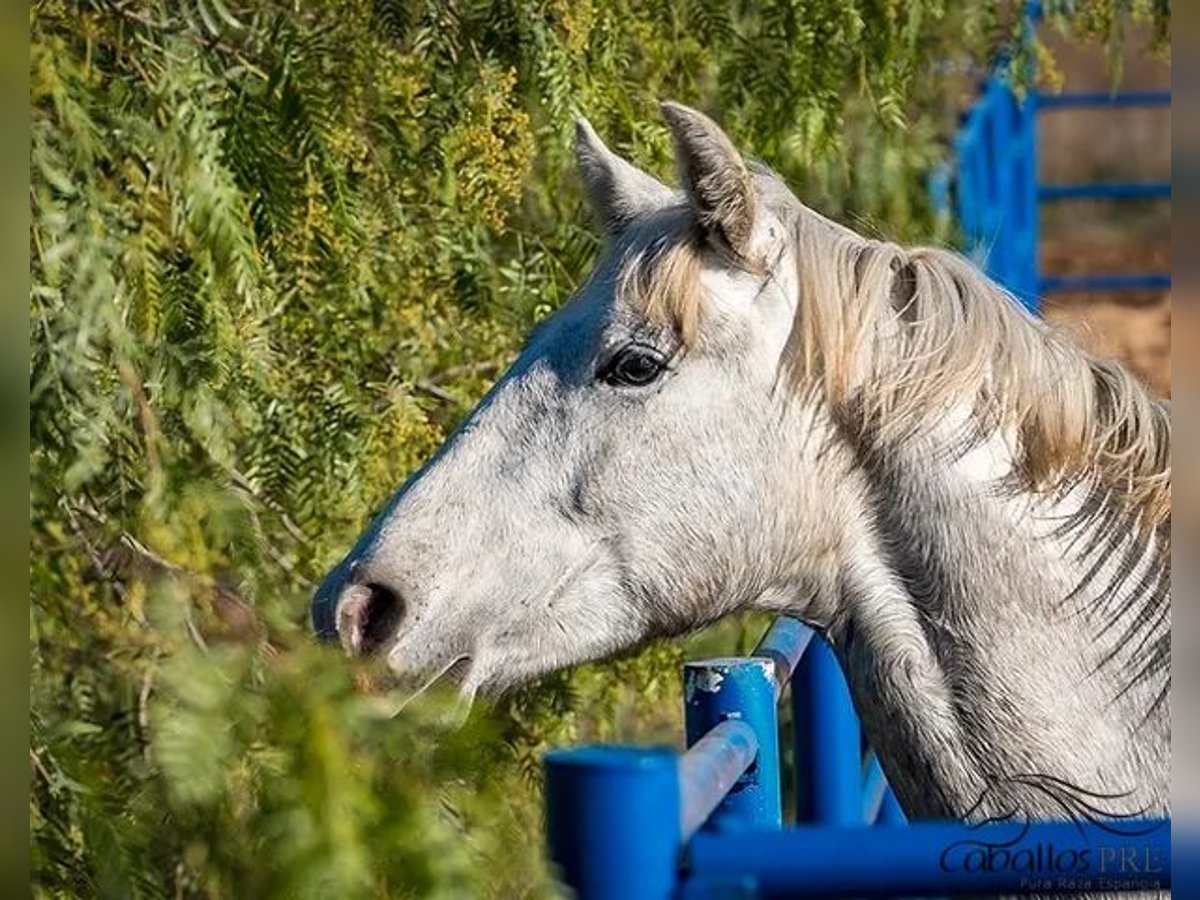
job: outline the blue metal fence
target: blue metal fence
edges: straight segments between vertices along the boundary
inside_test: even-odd
[[[859,727],[841,670],[829,646],[798,621],[778,618],[751,656],[687,663],[683,671],[688,751],[600,745],[550,752],[546,758],[546,828],[551,855],[563,882],[584,900],[662,900],[668,898],[930,896],[949,893],[1029,893],[1161,889],[1170,887],[1170,826],[1168,820],[1123,821],[1114,826],[1060,822],[968,824],[945,822],[906,823],[876,758],[860,752]],[[784,827],[777,707],[790,685],[795,735],[796,825]]]
[[[1160,272],[1116,274],[1042,275],[1039,257],[1041,205],[1048,203],[1082,200],[1116,201],[1170,199],[1170,181],[1045,184],[1038,179],[1038,124],[1041,117],[1061,110],[1085,108],[1119,110],[1134,107],[1170,107],[1169,91],[1135,91],[1120,93],[1089,92],[1050,94],[1029,90],[1020,98],[1004,64],[991,74],[955,136],[953,162],[935,172],[931,188],[934,205],[948,215],[953,207],[969,254],[993,278],[1008,288],[1028,309],[1037,312],[1042,295],[1070,291],[1166,290],[1170,287],[1170,273]],[[1029,35],[1040,14],[1040,4],[1030,3],[1027,16]]]

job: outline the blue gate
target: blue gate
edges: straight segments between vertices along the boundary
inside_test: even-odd
[[[1170,181],[1144,181],[1068,184],[1040,182],[1038,171],[1038,123],[1041,117],[1070,109],[1104,109],[1114,111],[1135,107],[1170,107],[1169,91],[1042,93],[1031,88],[1019,96],[1003,65],[986,80],[977,100],[967,113],[954,141],[955,160],[935,171],[930,186],[935,208],[947,216],[954,212],[968,253],[991,277],[1009,289],[1030,311],[1038,312],[1041,297],[1055,293],[1077,291],[1169,290],[1172,279],[1167,272],[1043,275],[1039,266],[1040,212],[1043,204],[1077,200],[1108,201],[1170,199]],[[1027,4],[1026,33],[1030,33],[1040,15],[1040,2]]]
[[[683,670],[687,751],[598,745],[555,751],[546,755],[546,826],[550,853],[563,882],[584,900],[628,900],[678,898],[931,896],[950,893],[1005,894],[1170,888],[1170,820],[1121,821],[1116,827],[1065,821],[988,823],[927,822],[907,824],[872,752],[862,753],[858,723],[839,664],[828,646],[800,622],[781,616],[749,656],[687,663]],[[794,737],[796,825],[784,828],[777,706],[790,687]],[[1031,865],[988,864],[1024,853]]]

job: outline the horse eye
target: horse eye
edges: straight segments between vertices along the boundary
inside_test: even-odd
[[[665,369],[666,363],[661,356],[645,347],[631,346],[620,351],[601,372],[601,379],[610,385],[624,387],[640,387],[648,385],[657,379]]]

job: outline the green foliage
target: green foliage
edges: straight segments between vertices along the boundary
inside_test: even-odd
[[[1002,5],[880,0],[601,2],[597,0],[394,0],[121,2],[44,0],[31,13],[31,855],[37,896],[542,896],[551,890],[540,854],[538,759],[545,747],[581,739],[675,739],[679,644],[658,646],[618,663],[553,677],[457,724],[452,701],[438,695],[395,712],[377,674],[312,643],[305,616],[313,585],[393,489],[425,458],[514,353],[525,331],[564,300],[596,254],[568,157],[573,116],[583,111],[617,147],[665,174],[670,150],[655,104],[668,96],[717,111],[739,140],[786,175],[816,207],[902,238],[932,233],[922,177],[939,155],[952,95],[945,74],[1008,38]],[[1087,3],[1086,29],[1106,40],[1120,25],[1123,2]]]

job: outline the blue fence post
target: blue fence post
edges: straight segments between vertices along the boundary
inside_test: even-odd
[[[892,790],[889,786],[885,791],[875,825],[906,825],[908,820]]]
[[[1039,108],[1035,66],[1031,52],[1023,76],[1025,84],[1024,96],[1019,100],[1017,138],[1015,145],[1018,200],[1021,212],[1016,224],[1015,237],[1020,249],[1021,267],[1017,281],[1009,287],[1021,302],[1031,313],[1038,314],[1041,306],[1040,218],[1038,140]],[[1036,1],[1026,3],[1021,26],[1021,40],[1030,49],[1035,39],[1037,23],[1042,15],[1041,3]]]
[[[861,790],[862,769],[860,727],[841,668],[829,645],[824,641],[816,641],[802,657],[792,685],[795,736],[797,823],[856,825],[862,821]]]
[[[679,877],[680,831],[680,795],[678,755],[667,748],[645,749],[610,746],[588,746],[548,753],[545,758],[546,794],[546,833],[552,861],[559,867],[561,879],[583,900],[667,900],[675,891]]]
[[[715,726],[726,719],[738,719],[754,730],[758,750],[755,761],[740,778],[713,814],[711,825],[716,828],[779,828],[782,823],[781,787],[778,736],[777,691],[772,660],[764,658],[728,658],[685,663],[684,669],[686,744],[691,747]]]
[[[988,237],[989,242],[988,269],[1001,283],[1012,284],[1017,266],[1012,237],[1016,206],[1013,187],[1012,134],[1015,117],[1015,101],[1010,84],[995,78],[989,85],[992,98],[986,131],[995,187],[993,198],[996,204],[995,223]]]
[[[1023,281],[1018,296],[1025,307],[1035,314],[1039,312],[1041,304],[1041,286],[1040,282],[1041,264],[1039,256],[1040,240],[1040,206],[1038,185],[1039,181],[1038,140],[1038,96],[1031,85],[1024,96],[1020,109],[1021,124],[1020,129],[1021,153],[1020,184],[1022,213],[1018,238],[1024,263]]]

